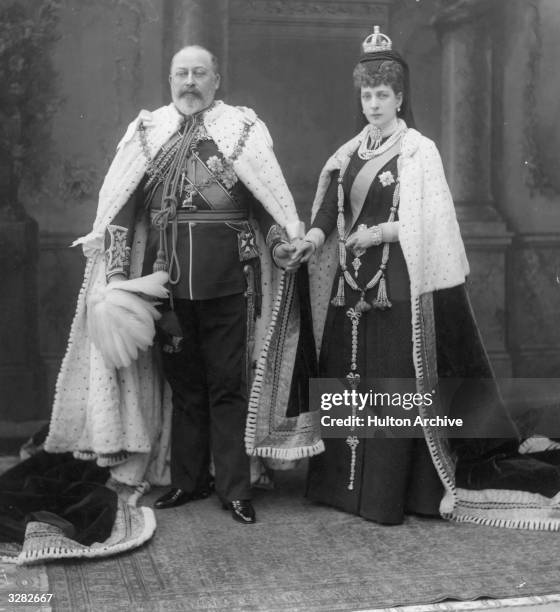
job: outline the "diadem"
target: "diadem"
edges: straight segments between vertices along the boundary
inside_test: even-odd
[[[362,44],[363,53],[368,53],[392,50],[392,41],[388,36],[380,32],[379,26],[375,25],[373,33],[366,37]]]

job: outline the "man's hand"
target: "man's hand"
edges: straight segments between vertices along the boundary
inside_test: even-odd
[[[311,257],[315,249],[314,244],[308,240],[300,239],[293,243],[294,249],[292,255],[291,264],[293,267],[293,269],[297,269],[302,263],[306,263]]]
[[[292,266],[292,255],[295,247],[292,243],[282,242],[275,247],[273,251],[273,257],[275,262],[278,266],[287,270],[292,270],[297,269],[298,265],[294,268],[290,266]]]

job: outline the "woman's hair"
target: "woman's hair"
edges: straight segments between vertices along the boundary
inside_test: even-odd
[[[404,71],[402,66],[398,61],[383,60],[381,61],[370,61],[358,63],[354,70],[353,75],[354,84],[357,89],[364,87],[376,87],[380,85],[390,86],[393,90],[395,94],[404,93]]]
[[[390,86],[397,95],[402,93],[402,102],[397,116],[405,121],[408,127],[415,127],[411,106],[408,66],[399,54],[390,50],[378,53],[364,54],[354,69],[353,76],[355,87],[358,93],[357,100],[357,107],[358,111],[357,120],[359,129],[367,123],[361,109],[360,92],[361,87],[376,87],[380,85]]]

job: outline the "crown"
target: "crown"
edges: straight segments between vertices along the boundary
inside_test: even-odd
[[[388,36],[380,32],[379,26],[375,25],[373,33],[366,37],[362,44],[363,53],[368,53],[392,50],[392,41]]]

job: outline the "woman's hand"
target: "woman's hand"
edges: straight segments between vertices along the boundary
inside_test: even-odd
[[[277,266],[283,268],[287,270],[298,269],[296,268],[291,268],[293,253],[295,251],[295,247],[293,244],[286,242],[282,242],[275,247],[273,251],[273,258]]]
[[[295,241],[292,245],[294,249],[292,253],[290,267],[287,267],[287,269],[296,269],[303,263],[305,263],[309,260],[315,249],[314,244],[308,240],[302,239]]]
[[[373,246],[377,246],[382,243],[382,232],[379,226],[373,226],[371,227],[361,227],[346,240],[346,247],[351,250],[356,254],[363,254],[365,250]]]

